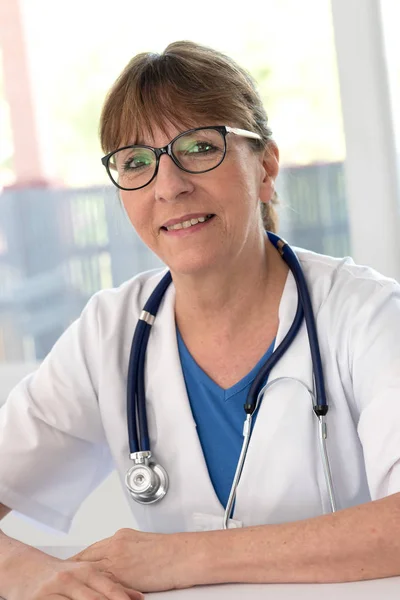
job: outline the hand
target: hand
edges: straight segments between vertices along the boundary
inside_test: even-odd
[[[15,570],[15,577],[6,595],[7,600],[91,600],[95,597],[101,600],[142,600],[145,596],[129,587],[121,585],[112,574],[103,569],[97,564],[86,563],[78,564],[73,561],[57,559],[37,551],[24,553],[23,559]]]
[[[196,584],[189,566],[191,554],[188,550],[188,536],[184,534],[159,534],[145,533],[130,529],[121,529],[113,536],[96,543],[69,559],[81,562],[87,561],[114,575],[119,582],[127,587],[131,586],[144,592],[154,592],[189,587]]]

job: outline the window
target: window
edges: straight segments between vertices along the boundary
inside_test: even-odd
[[[186,1],[175,0],[171,3],[156,2],[151,9],[140,10],[129,0],[120,0],[116,3],[73,0],[63,6],[50,0],[20,0],[23,32],[27,49],[26,65],[29,76],[23,80],[30,88],[37,135],[35,151],[18,164],[30,164],[34,154],[41,154],[42,171],[37,178],[47,185],[8,188],[2,193],[0,207],[0,249],[3,273],[0,303],[0,361],[43,359],[61,333],[80,312],[90,296],[99,288],[118,285],[139,271],[161,265],[160,261],[145,248],[128,223],[100,162],[101,152],[97,135],[98,121],[102,103],[108,88],[131,57],[141,51],[162,51],[169,42],[179,39],[190,39],[224,51],[249,70],[257,80],[281,154],[281,174],[276,182],[281,201],[281,234],[293,244],[336,255],[348,254],[346,198],[342,167],[345,153],[336,62],[329,0],[280,0],[264,0],[255,10],[243,11],[241,5],[219,3],[209,0],[191,6],[189,20]],[[14,179],[20,185],[15,167],[19,148],[26,150],[26,141],[13,144],[11,135],[6,135],[0,151],[1,179],[10,183],[14,164]],[[17,141],[18,111],[24,111],[24,105],[15,101],[7,108],[6,86],[0,87],[0,118],[14,125],[13,135]],[[15,43],[11,52],[4,47],[4,63],[18,59]],[[14,68],[14,76],[24,78],[22,71]]]

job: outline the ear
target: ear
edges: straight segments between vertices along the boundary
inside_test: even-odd
[[[271,140],[263,152],[260,156],[261,168],[261,178],[259,194],[261,202],[266,203],[270,202],[275,192],[275,180],[279,171],[279,151],[275,142]]]

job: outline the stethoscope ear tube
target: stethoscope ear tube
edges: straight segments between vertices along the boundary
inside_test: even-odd
[[[301,300],[309,339],[309,344],[313,367],[316,401],[313,408],[317,417],[322,417],[326,415],[328,411],[328,407],[323,376],[322,364],[316,327],[310,296],[305,278],[297,256],[286,242],[271,232],[267,232],[268,236],[271,241],[279,251],[291,270],[297,286],[299,301]]]

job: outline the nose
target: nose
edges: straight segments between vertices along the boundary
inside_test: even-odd
[[[194,187],[190,174],[179,168],[174,162],[170,156],[165,154],[160,157],[158,172],[155,181],[155,199],[163,201],[172,202],[184,199],[184,196],[189,194],[193,191]]]

